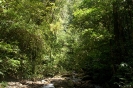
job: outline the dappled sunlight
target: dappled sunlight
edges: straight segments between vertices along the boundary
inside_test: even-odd
[[[133,86],[133,26],[133,0],[0,0],[0,88],[132,88]]]
[[[26,80],[17,81],[11,82],[7,82],[7,84],[6,88],[102,88],[98,85],[93,84],[92,80],[89,79],[80,74],[74,73],[76,74],[70,74],[58,75],[51,78],[52,77],[48,77],[41,80],[32,81]]]

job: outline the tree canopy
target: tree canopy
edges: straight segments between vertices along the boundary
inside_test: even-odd
[[[94,83],[101,85],[104,88],[114,88],[117,86],[133,85],[133,74],[132,70],[133,64],[132,56],[133,51],[132,47],[133,43],[133,10],[133,0],[80,0],[20,0],[0,0],[0,63],[0,76],[2,80],[10,76],[19,79],[27,79],[42,78],[45,76],[53,76],[57,74],[62,74],[65,72],[70,72],[75,71],[79,73],[83,73],[90,76]]]

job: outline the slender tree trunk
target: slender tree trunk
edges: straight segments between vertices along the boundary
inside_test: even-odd
[[[120,31],[121,31],[119,25],[120,27],[119,23],[118,10],[118,8],[117,1],[113,3],[113,15],[114,19],[113,17],[114,23],[114,48],[113,52],[114,64],[119,64],[120,62],[121,57],[121,53],[120,46],[121,46],[120,41],[120,36],[121,38]]]
[[[122,62],[123,62],[127,61],[127,57],[128,59],[131,54],[129,55],[131,48],[131,47],[133,44],[133,31],[132,27],[133,29],[132,24],[133,26],[132,21],[133,16],[132,12],[133,14],[132,8],[133,10],[133,1],[131,0],[125,0],[127,1],[123,4],[125,4],[125,9],[121,11],[119,9],[123,7],[124,7],[124,6],[123,6],[119,3],[122,3],[116,0],[113,4],[113,14],[114,30],[114,44],[112,52],[113,61],[112,61],[114,65],[118,65]]]

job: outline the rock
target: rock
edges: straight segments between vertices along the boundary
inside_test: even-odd
[[[41,83],[46,83],[48,81],[42,80],[41,79]]]

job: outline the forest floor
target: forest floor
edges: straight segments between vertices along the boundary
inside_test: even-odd
[[[96,88],[91,82],[91,80],[82,81],[80,78],[73,78],[72,76],[68,75],[64,75],[62,76],[55,76],[51,78],[45,78],[41,80],[33,81],[26,80],[20,81],[10,81],[6,83],[6,87],[3,88]],[[50,87],[47,86],[51,85],[52,83],[53,87],[52,86]],[[2,88],[1,86],[0,88]]]

